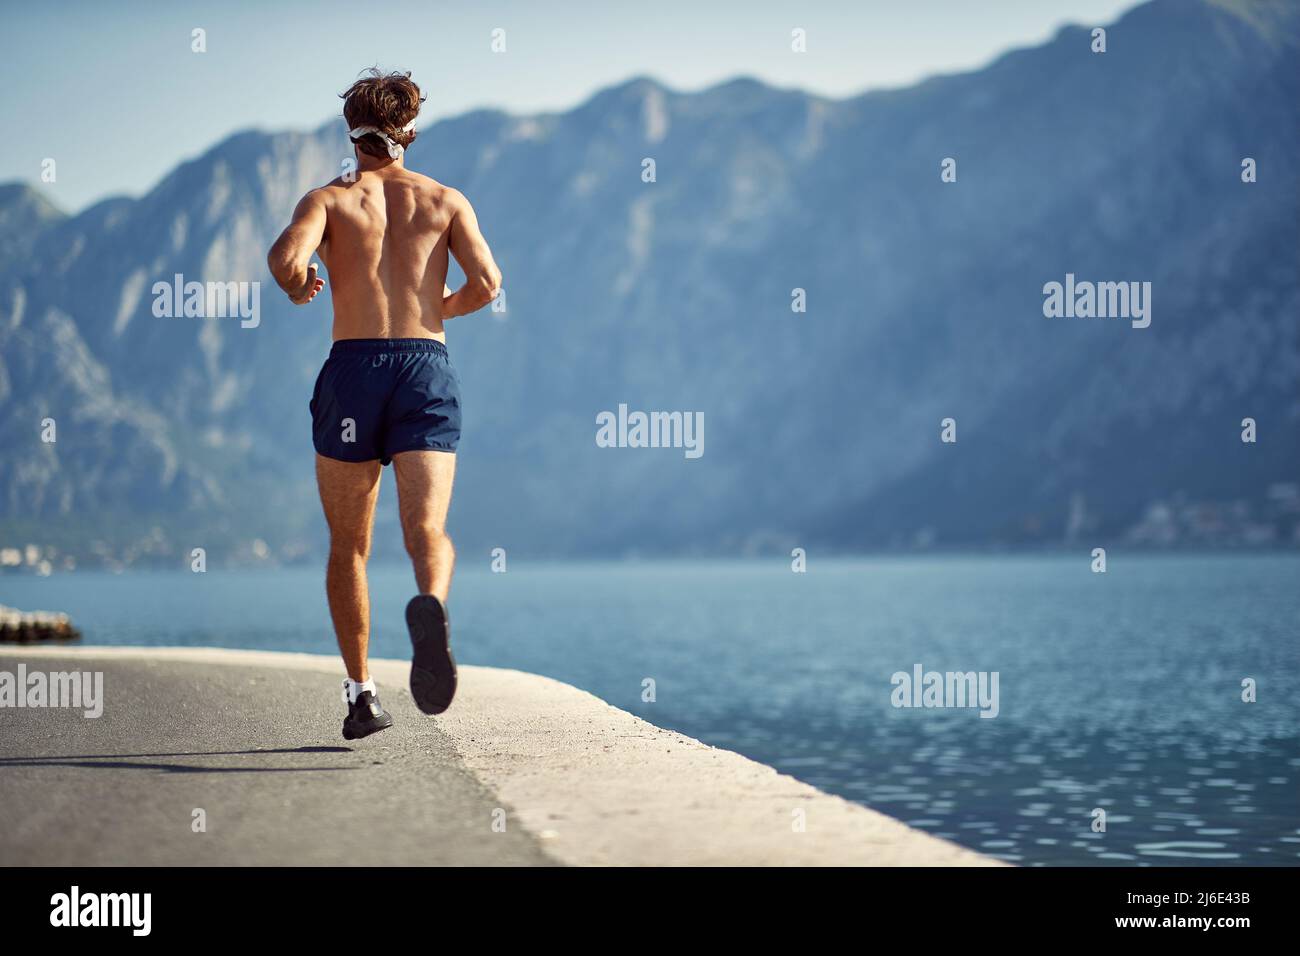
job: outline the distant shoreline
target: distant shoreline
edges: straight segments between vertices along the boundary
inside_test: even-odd
[[[1088,562],[1091,544],[1070,548],[1057,546],[1036,548],[934,548],[923,550],[908,549],[850,552],[808,550],[808,560],[840,564],[961,559],[1070,559]],[[691,565],[788,566],[791,559],[787,553],[706,555],[539,556],[511,555],[511,567],[619,567]],[[1132,546],[1107,542],[1107,552],[1137,559],[1193,559],[1291,557],[1300,559],[1300,543],[1222,548]],[[55,577],[66,578],[88,573],[113,575],[139,573],[191,572],[187,562],[162,562],[113,567],[105,565],[80,565],[72,569],[53,568],[49,573],[41,573],[34,566],[0,567],[0,579]],[[258,571],[271,572],[323,567],[324,556],[288,561],[253,561],[211,565],[207,573]],[[370,568],[409,568],[409,562],[397,556],[372,558]],[[488,571],[486,555],[481,570],[465,564],[461,572]]]

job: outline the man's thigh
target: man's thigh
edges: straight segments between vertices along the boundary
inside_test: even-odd
[[[379,489],[381,466],[380,461],[347,462],[329,458],[318,454],[316,458],[316,473],[321,502],[332,537],[348,539],[360,543],[368,544],[372,517]]]
[[[393,463],[398,491],[399,509],[403,528],[428,527],[444,528],[449,507],[455,470],[456,456],[454,452],[422,450],[395,453]]]

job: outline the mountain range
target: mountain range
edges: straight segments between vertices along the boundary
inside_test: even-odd
[[[990,547],[1239,540],[1299,544],[1300,218],[1300,14],[1291,3],[1152,0],[1107,26],[1105,53],[1094,52],[1090,27],[1067,27],[1041,46],[1009,52],[983,69],[838,101],[741,78],[695,93],[640,77],[599,92],[569,112],[521,116],[483,109],[423,128],[406,162],[469,196],[504,273],[504,307],[450,321],[448,344],[464,385],[465,422],[450,528],[464,555],[499,547],[537,556],[786,553],[794,547],[841,552],[903,547]],[[0,545],[34,544],[78,563],[177,563],[202,546],[214,562],[315,560],[325,538],[314,486],[307,399],[331,340],[329,298],[296,308],[270,282],[264,255],[303,192],[340,174],[351,151],[340,119],[309,132],[239,132],[182,165],[141,198],[112,198],[69,216],[31,185],[0,185]],[[597,446],[597,415],[620,408],[703,413],[705,452]],[[179,275],[198,281],[261,283],[256,327],[232,318],[156,317],[153,286]],[[1077,280],[1150,283],[1150,323],[1044,315],[1044,286]],[[388,475],[375,538],[379,555],[400,553]],[[1190,515],[1181,535],[1140,534],[1162,516]],[[1245,418],[1255,420],[1256,442],[1241,441]]]

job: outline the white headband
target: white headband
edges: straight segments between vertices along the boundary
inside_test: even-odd
[[[386,133],[374,126],[363,126],[349,130],[349,137],[354,142],[366,135],[374,134],[380,137],[386,145],[389,156],[394,159],[400,158],[404,151],[403,147],[397,143]],[[413,120],[400,130],[401,133],[409,132],[414,129],[417,120]]]

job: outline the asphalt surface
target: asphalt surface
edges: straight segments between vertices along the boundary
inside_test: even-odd
[[[0,865],[543,865],[554,862],[533,835],[510,822],[511,811],[464,766],[451,739],[429,718],[417,711],[405,687],[380,684],[381,701],[394,716],[395,727],[360,741],[343,741],[340,677],[308,670],[163,660],[44,656],[36,649],[20,658],[30,671],[104,671],[103,716],[88,720],[80,710],[0,708]],[[16,673],[19,657],[0,657],[0,669]],[[206,830],[195,832],[196,810],[202,809]]]

